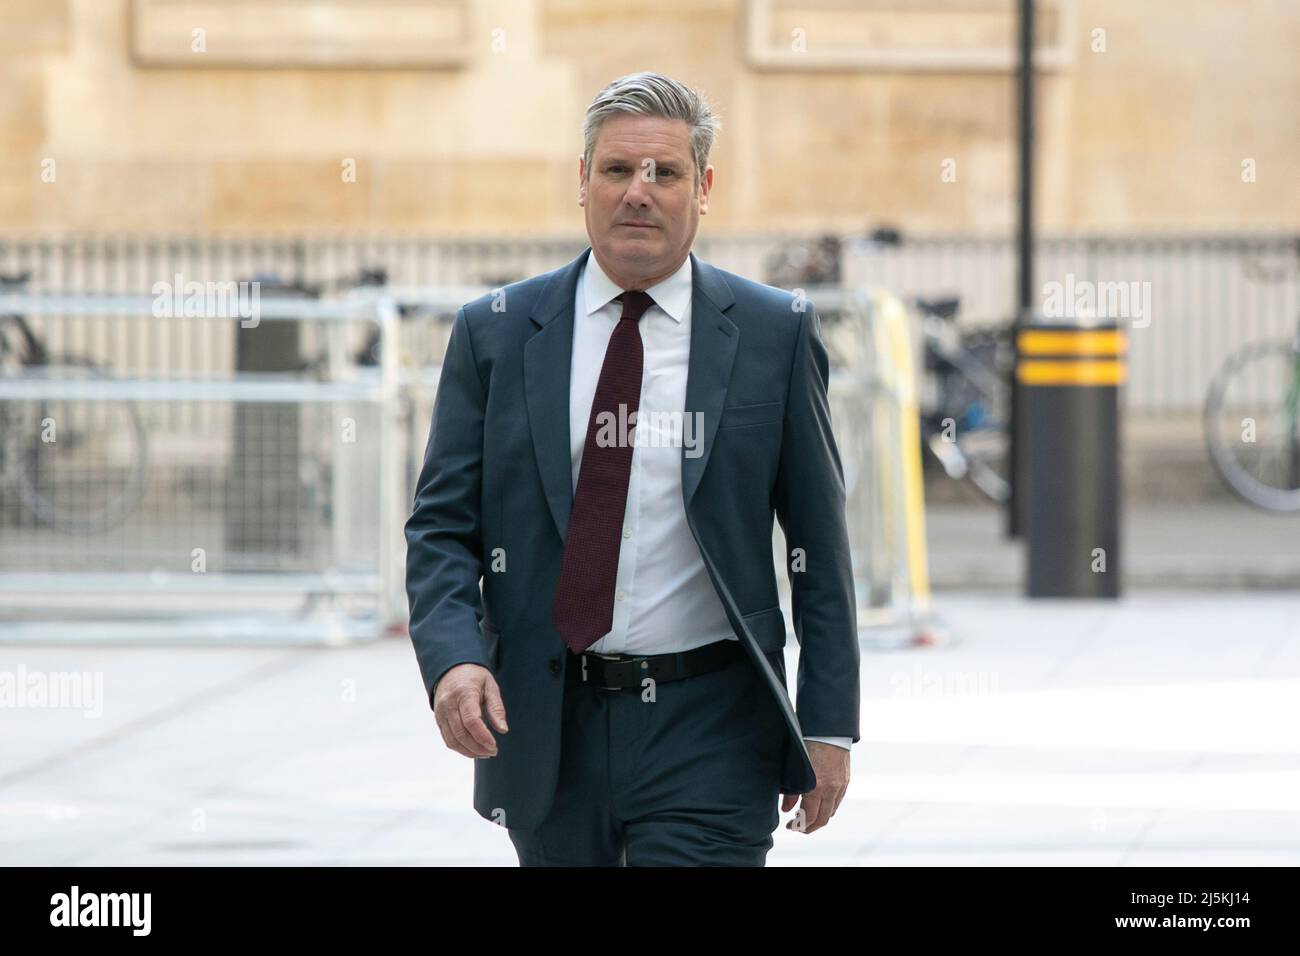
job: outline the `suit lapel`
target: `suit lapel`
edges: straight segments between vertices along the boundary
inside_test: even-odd
[[[524,346],[525,397],[532,440],[544,492],[561,541],[565,536],[573,499],[569,417],[569,399],[576,285],[582,266],[590,252],[589,247],[567,266],[556,272],[537,301],[530,318],[539,327]]]
[[[537,301],[529,318],[538,328],[524,347],[525,402],[539,474],[557,532],[564,541],[573,501],[569,417],[569,398],[576,286],[584,262],[590,253],[590,247],[569,264],[556,272]],[[692,325],[685,405],[686,413],[698,413],[703,431],[691,432],[700,455],[688,458],[686,446],[682,448],[681,469],[684,506],[688,507],[704,472],[727,393],[740,332],[724,312],[735,301],[728,286],[712,267],[692,254]]]
[[[684,442],[681,459],[682,488],[684,505],[688,508],[706,467],[727,393],[739,339],[739,330],[723,312],[735,301],[729,288],[713,267],[701,262],[691,252],[693,281],[691,338],[685,408],[693,426],[698,420],[704,432],[693,432],[698,456],[689,458]]]

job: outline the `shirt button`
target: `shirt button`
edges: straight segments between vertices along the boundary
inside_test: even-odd
[[[623,531],[623,537],[626,539],[632,537],[632,529],[625,527]]]
[[[551,658],[548,662],[549,671],[553,674],[559,674],[562,668],[560,659],[557,657],[555,658]]]
[[[622,590],[619,590],[616,595],[616,599],[621,602],[625,600],[626,596],[626,592]]]

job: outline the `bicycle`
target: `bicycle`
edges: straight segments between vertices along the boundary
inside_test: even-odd
[[[1002,504],[1010,498],[1010,483],[1006,475],[1010,410],[1009,371],[1015,361],[1011,329],[1002,325],[956,330],[955,322],[960,300],[913,298],[912,302],[921,319],[926,390],[934,397],[922,406],[921,434],[925,446],[953,480],[967,479],[990,500]],[[764,260],[764,283],[786,289],[811,289],[842,284],[844,243],[835,235],[825,234],[811,241],[781,246]],[[842,310],[819,307],[827,347],[833,363],[852,368],[861,358],[860,330],[847,324]],[[857,251],[898,247],[904,241],[899,229],[881,227],[847,239],[847,247]]]
[[[916,297],[912,301],[921,318],[921,324],[927,399],[922,404],[921,440],[951,479],[969,479],[974,487],[995,503],[1006,503],[1010,495],[1008,464],[1010,406],[1009,371],[1015,361],[1013,333],[1006,325],[984,325],[957,330],[955,321],[961,304],[957,297],[931,299]]]
[[[1243,501],[1261,509],[1276,512],[1300,512],[1300,310],[1293,339],[1253,343],[1230,355],[1215,373],[1208,388],[1203,408],[1204,435],[1210,459],[1222,482]],[[1279,270],[1244,269],[1250,277],[1270,282],[1293,280],[1300,274],[1300,236],[1293,249],[1296,262]]]
[[[139,505],[145,489],[149,455],[148,434],[140,413],[132,401],[109,401],[94,406],[74,399],[0,400],[0,484],[15,490],[20,503],[38,524],[70,534],[97,534],[121,524]],[[52,353],[22,314],[0,315],[0,377],[46,380],[75,378],[109,379],[109,374],[90,358],[69,353]],[[31,272],[0,276],[0,294],[25,291]]]

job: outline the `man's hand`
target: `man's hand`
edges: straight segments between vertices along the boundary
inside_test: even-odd
[[[465,663],[450,667],[436,685],[434,697],[434,714],[446,746],[457,753],[474,758],[492,757],[497,754],[496,742],[481,716],[485,704],[489,716],[498,733],[508,732],[505,710],[500,691],[490,670],[477,664]]]
[[[817,741],[805,741],[815,773],[817,782],[815,789],[803,795],[799,815],[786,824],[786,828],[810,833],[824,826],[835,813],[846,792],[850,778],[850,750],[838,746]],[[793,809],[801,794],[784,794],[781,810],[787,812]]]

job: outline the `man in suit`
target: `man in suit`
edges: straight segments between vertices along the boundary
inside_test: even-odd
[[[460,308],[451,330],[411,517],[406,524],[410,636],[445,746],[475,760],[474,808],[507,829],[522,865],[764,865],[780,815],[803,800],[791,828],[814,833],[834,815],[849,783],[849,745],[858,740],[859,654],[842,469],[828,414],[828,361],[815,308],[795,296],[712,267],[690,252],[715,172],[707,160],[718,122],[696,92],[659,73],[636,73],[611,83],[588,108],[578,190],[591,246],[566,266],[486,295]],[[785,635],[772,558],[773,514],[785,533],[795,635],[801,644],[794,708],[786,691]]]

